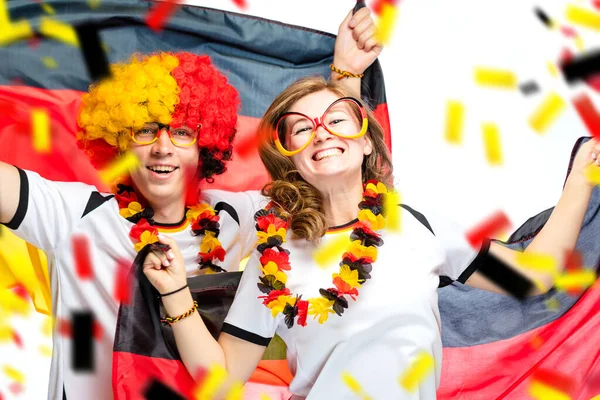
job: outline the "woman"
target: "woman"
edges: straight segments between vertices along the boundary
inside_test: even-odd
[[[352,354],[348,354],[348,367],[362,372],[366,380],[365,391],[371,395],[382,393],[388,398],[435,398],[435,389],[439,381],[441,358],[440,324],[436,290],[441,275],[481,288],[503,292],[501,288],[481,277],[475,268],[494,259],[499,259],[537,283],[537,293],[552,286],[552,275],[528,270],[517,265],[514,251],[487,241],[475,250],[468,244],[463,231],[444,219],[427,214],[427,219],[435,235],[415,217],[416,213],[403,213],[400,232],[386,230],[382,209],[384,197],[390,190],[392,167],[380,127],[368,109],[339,83],[316,78],[306,78],[291,85],[275,100],[262,119],[260,132],[269,132],[260,155],[273,181],[263,190],[271,199],[271,207],[256,214],[258,234],[257,248],[247,266],[218,342],[214,341],[196,313],[172,325],[186,368],[191,371],[217,363],[225,366],[232,380],[246,380],[256,365],[271,337],[276,333],[287,343],[290,366],[295,375],[289,390],[297,396],[307,396],[330,356],[356,337],[388,344],[378,354],[391,354],[384,365],[362,367],[352,362]],[[562,267],[564,254],[574,247],[593,186],[585,179],[583,170],[591,164],[597,169],[600,146],[595,142],[584,145],[578,154],[563,193],[549,221],[528,248],[527,252],[551,255]],[[144,266],[145,274],[159,291],[185,285],[183,265],[174,242],[162,236],[160,241],[171,246],[175,254],[168,269],[160,268],[165,254],[149,254]],[[417,392],[408,393],[395,381],[420,354],[427,354],[435,360],[436,372],[422,379]],[[346,252],[321,268],[314,260],[315,249],[335,241],[339,237],[349,237]],[[183,315],[192,305],[190,292],[183,291],[162,300],[168,316]],[[393,380],[398,393],[380,392],[373,378]],[[377,337],[370,336],[370,330],[376,327]],[[397,322],[381,330],[389,320]]]

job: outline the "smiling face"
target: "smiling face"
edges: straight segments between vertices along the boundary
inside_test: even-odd
[[[338,186],[342,181],[353,182],[361,181],[361,168],[364,157],[372,152],[372,145],[370,140],[366,135],[355,139],[346,139],[329,133],[323,126],[319,126],[316,131],[314,137],[301,152],[290,157],[292,161],[303,178],[318,189],[331,185]],[[313,119],[320,118],[330,105],[341,97],[327,89],[306,96],[295,102],[289,111],[304,114]],[[347,108],[343,104],[331,110],[322,122],[336,133],[343,133],[349,136],[360,131],[361,123],[358,116],[352,112],[348,112]],[[294,147],[294,141],[303,142],[300,135],[310,135],[312,124],[303,117],[291,117],[286,130],[290,134],[285,138],[286,146]]]
[[[175,146],[171,141],[165,128],[154,143],[144,145],[131,142],[131,150],[139,159],[140,167],[131,173],[132,180],[136,187],[153,207],[173,201],[177,201],[185,195],[187,177],[191,177],[190,171],[195,172],[199,161],[199,150],[196,144],[186,147]],[[179,135],[183,136],[186,131],[192,136],[195,132],[187,126],[172,129],[172,135]]]

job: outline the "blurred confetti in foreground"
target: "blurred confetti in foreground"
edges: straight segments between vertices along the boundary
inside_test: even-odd
[[[47,37],[57,40],[72,46],[79,47],[79,41],[76,32],[72,26],[63,22],[49,18],[42,18],[39,28],[40,33]]]
[[[446,104],[446,114],[445,137],[446,141],[452,144],[458,145],[462,144],[465,112],[464,104],[457,100],[448,100]]]
[[[433,357],[429,354],[423,351],[421,351],[416,358],[402,375],[399,379],[400,385],[406,390],[410,392],[414,392],[425,378],[426,379],[429,374],[433,373],[435,362]]]
[[[348,372],[344,371],[341,376],[341,378],[348,388],[356,395],[363,400],[371,400],[372,398],[367,394],[366,394],[364,390],[357,380]]]
[[[478,85],[505,89],[513,89],[517,88],[517,77],[513,72],[508,70],[484,67],[474,67],[474,80]]]
[[[540,134],[545,133],[551,125],[560,115],[566,109],[566,103],[558,93],[549,93],[540,105],[529,118],[529,124],[533,130]]]
[[[155,31],[161,31],[164,25],[168,20],[175,12],[176,10],[183,2],[182,0],[164,0],[159,2],[155,2],[153,7],[146,16],[146,25]]]
[[[392,36],[394,27],[397,21],[399,12],[399,7],[395,5],[388,2],[384,2],[381,8],[381,13],[378,20],[377,24],[377,28],[375,36],[376,41],[385,45],[389,43]]]
[[[488,238],[493,238],[511,228],[511,224],[506,214],[501,211],[497,211],[482,221],[477,225],[466,232],[466,238],[467,240],[473,248],[478,250],[484,240]]]
[[[496,124],[488,122],[482,124],[482,130],[484,146],[485,150],[486,158],[489,164],[493,166],[501,165],[503,162],[500,134],[498,128]]]
[[[139,166],[139,161],[135,154],[131,152],[127,152],[121,157],[113,162],[99,173],[100,179],[107,184],[110,184],[117,179],[121,177],[129,174],[129,172],[133,170]]]
[[[572,4],[568,4],[566,8],[565,16],[568,21],[573,24],[588,28],[594,30],[600,30],[600,13],[590,10],[578,5]]]
[[[340,259],[343,253],[349,244],[348,237],[344,235],[340,235],[331,240],[327,243],[318,247],[313,253],[313,258],[319,267],[324,268],[328,266],[333,262]]]
[[[50,120],[47,111],[44,109],[33,109],[31,113],[31,119],[33,143],[33,147],[37,152],[44,153],[49,153],[51,149],[51,143]]]

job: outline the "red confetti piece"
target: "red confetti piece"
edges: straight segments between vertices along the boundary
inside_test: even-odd
[[[33,37],[29,38],[27,42],[30,49],[35,50],[40,46],[41,42],[40,38],[35,36]]]
[[[246,0],[232,0],[235,5],[239,8],[243,10],[245,10],[248,6]]]
[[[565,258],[565,266],[566,272],[574,272],[582,267],[583,263],[582,257],[581,253],[576,250],[572,250],[574,251],[568,251]]]
[[[76,268],[76,272],[78,276],[81,280],[87,280],[93,278],[93,271],[91,259],[90,254],[89,242],[86,236],[80,235],[74,235],[72,238],[72,245],[73,249]]]
[[[578,36],[578,35],[574,28],[567,26],[561,26],[560,28],[560,32],[564,35],[569,38],[572,38]]]
[[[21,298],[26,301],[29,301],[29,296],[27,290],[23,284],[19,283],[17,285],[12,288],[12,290],[15,294]]]
[[[532,379],[539,382],[551,387],[563,393],[570,395],[571,391],[577,386],[572,378],[566,375],[550,370],[542,368],[538,368],[532,375]]]
[[[115,285],[114,296],[117,302],[125,304],[129,304],[131,300],[130,281],[129,273],[131,266],[132,262],[127,260],[120,259],[117,263],[115,278]]]
[[[59,334],[65,337],[69,338],[73,338],[73,333],[71,321],[61,318],[57,324],[57,330]],[[93,337],[97,340],[101,340],[103,336],[103,331],[102,327],[98,322],[94,320],[92,329],[93,331]]]
[[[483,221],[477,226],[469,230],[466,234],[466,238],[473,248],[477,249],[485,239],[493,237],[511,227],[511,224],[506,214],[501,211],[498,211]]]
[[[383,9],[385,4],[388,4],[392,6],[396,6],[399,1],[400,0],[377,0],[370,6],[375,15],[381,16]]]
[[[10,384],[9,387],[10,392],[16,395],[20,394],[23,390],[23,385],[17,382],[14,382]]]
[[[600,0],[592,0],[592,4],[595,8],[600,9]]]
[[[195,206],[198,204],[200,192],[199,182],[196,178],[197,167],[188,167],[184,172],[184,179],[186,190],[185,198],[185,202],[186,206]]]
[[[161,31],[163,26],[166,22],[172,15],[175,11],[178,6],[182,3],[182,0],[169,0],[167,1],[163,1],[156,5],[146,16],[146,23],[149,27],[155,31]]]
[[[13,340],[18,347],[22,349],[23,349],[23,341],[21,337],[18,333],[18,332],[13,329],[12,333],[13,335]]]
[[[578,113],[580,117],[583,121],[591,135],[595,137],[596,139],[600,139],[600,116],[591,100],[587,94],[583,93],[573,99],[573,104]]]

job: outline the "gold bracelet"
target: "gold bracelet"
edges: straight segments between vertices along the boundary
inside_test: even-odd
[[[168,316],[167,316],[163,319],[160,321],[166,325],[171,325],[191,315],[196,311],[198,307],[198,304],[195,300],[192,307],[185,313],[176,317],[172,318]]]
[[[362,78],[364,75],[364,73],[359,74],[355,74],[348,71],[342,70],[339,69],[335,67],[333,63],[329,65],[332,71],[338,73],[340,76],[336,79],[340,80],[340,79],[352,77],[353,78]]]

